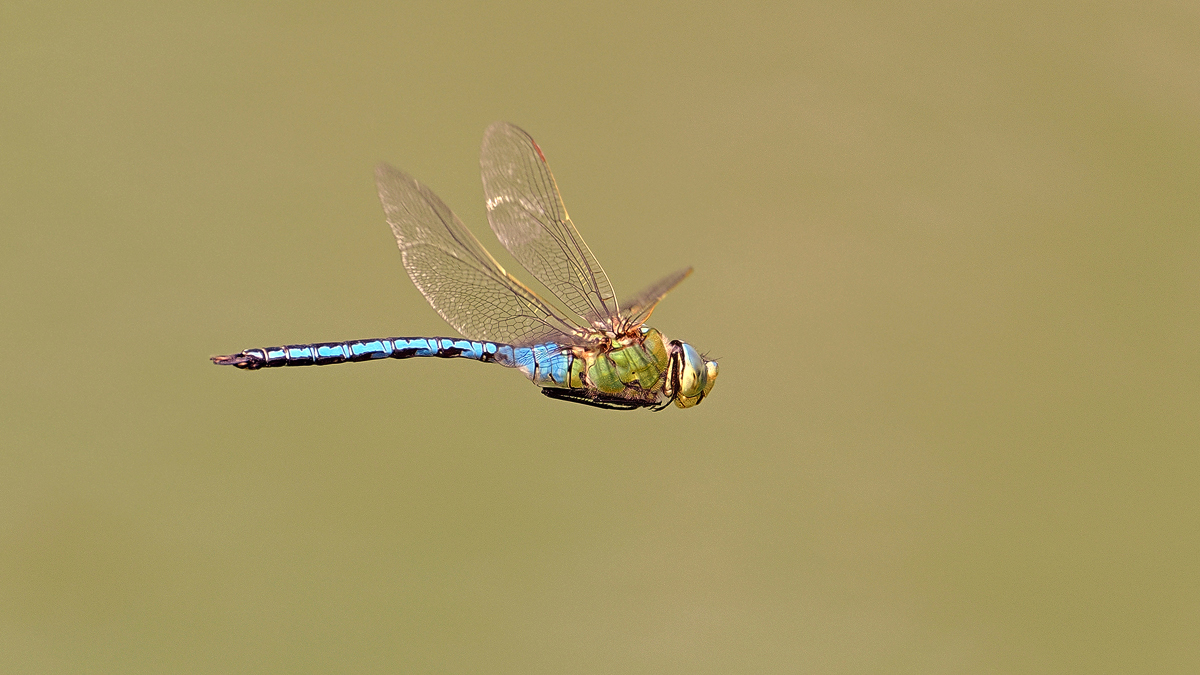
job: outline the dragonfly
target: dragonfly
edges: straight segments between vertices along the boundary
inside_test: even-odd
[[[718,362],[707,359],[688,343],[670,339],[645,323],[661,300],[693,271],[690,267],[668,275],[632,297],[618,303],[609,278],[571,221],[542,150],[527,132],[511,124],[497,121],[486,130],[481,151],[481,171],[490,228],[515,260],[554,297],[552,304],[504,269],[454,213],[426,185],[384,162],[375,169],[378,193],[409,277],[431,305],[463,337],[392,337],[247,349],[235,354],[210,357],[214,363],[246,370],[422,357],[463,358],[517,369],[552,399],[617,410],[691,408],[708,397],[718,376]]]

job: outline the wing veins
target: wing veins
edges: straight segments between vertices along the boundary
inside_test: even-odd
[[[534,292],[504,270],[478,240],[433,192],[409,175],[382,163],[376,171],[380,194],[388,220],[402,252],[406,270],[423,295],[445,319],[465,336],[474,339],[487,339],[517,344],[553,338],[559,341],[576,342],[581,334],[577,324],[563,317]],[[462,293],[463,285],[475,292]]]
[[[606,275],[570,220],[544,155],[527,133],[512,125],[497,122],[489,128],[485,138],[481,161],[489,208],[489,222],[501,241],[514,257],[559,299],[581,317],[603,316],[611,325],[617,317],[618,305]]]

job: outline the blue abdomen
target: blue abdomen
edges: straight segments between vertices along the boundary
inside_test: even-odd
[[[263,368],[320,365],[376,360],[385,358],[400,359],[424,357],[463,358],[517,368],[538,386],[566,387],[574,357],[554,342],[525,347],[520,347],[499,343],[440,337],[395,337],[340,342],[306,344],[248,349],[236,354],[213,357],[214,363],[252,370]]]

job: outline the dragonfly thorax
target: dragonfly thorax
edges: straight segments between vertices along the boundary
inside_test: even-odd
[[[641,326],[622,335],[613,336],[597,334],[592,345],[571,347],[569,373],[565,381],[537,382],[543,386],[557,386],[585,390],[594,400],[621,400],[639,403],[644,406],[664,406],[672,402],[682,408],[691,407],[699,403],[711,390],[716,378],[717,367],[715,362],[704,360],[695,349],[685,343],[667,340],[657,329]]]

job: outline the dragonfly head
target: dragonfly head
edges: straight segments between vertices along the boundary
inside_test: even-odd
[[[715,383],[718,373],[718,365],[716,361],[706,360],[691,345],[672,339],[669,351],[668,374],[665,393],[672,399],[678,408],[689,408],[697,405],[709,394]]]

